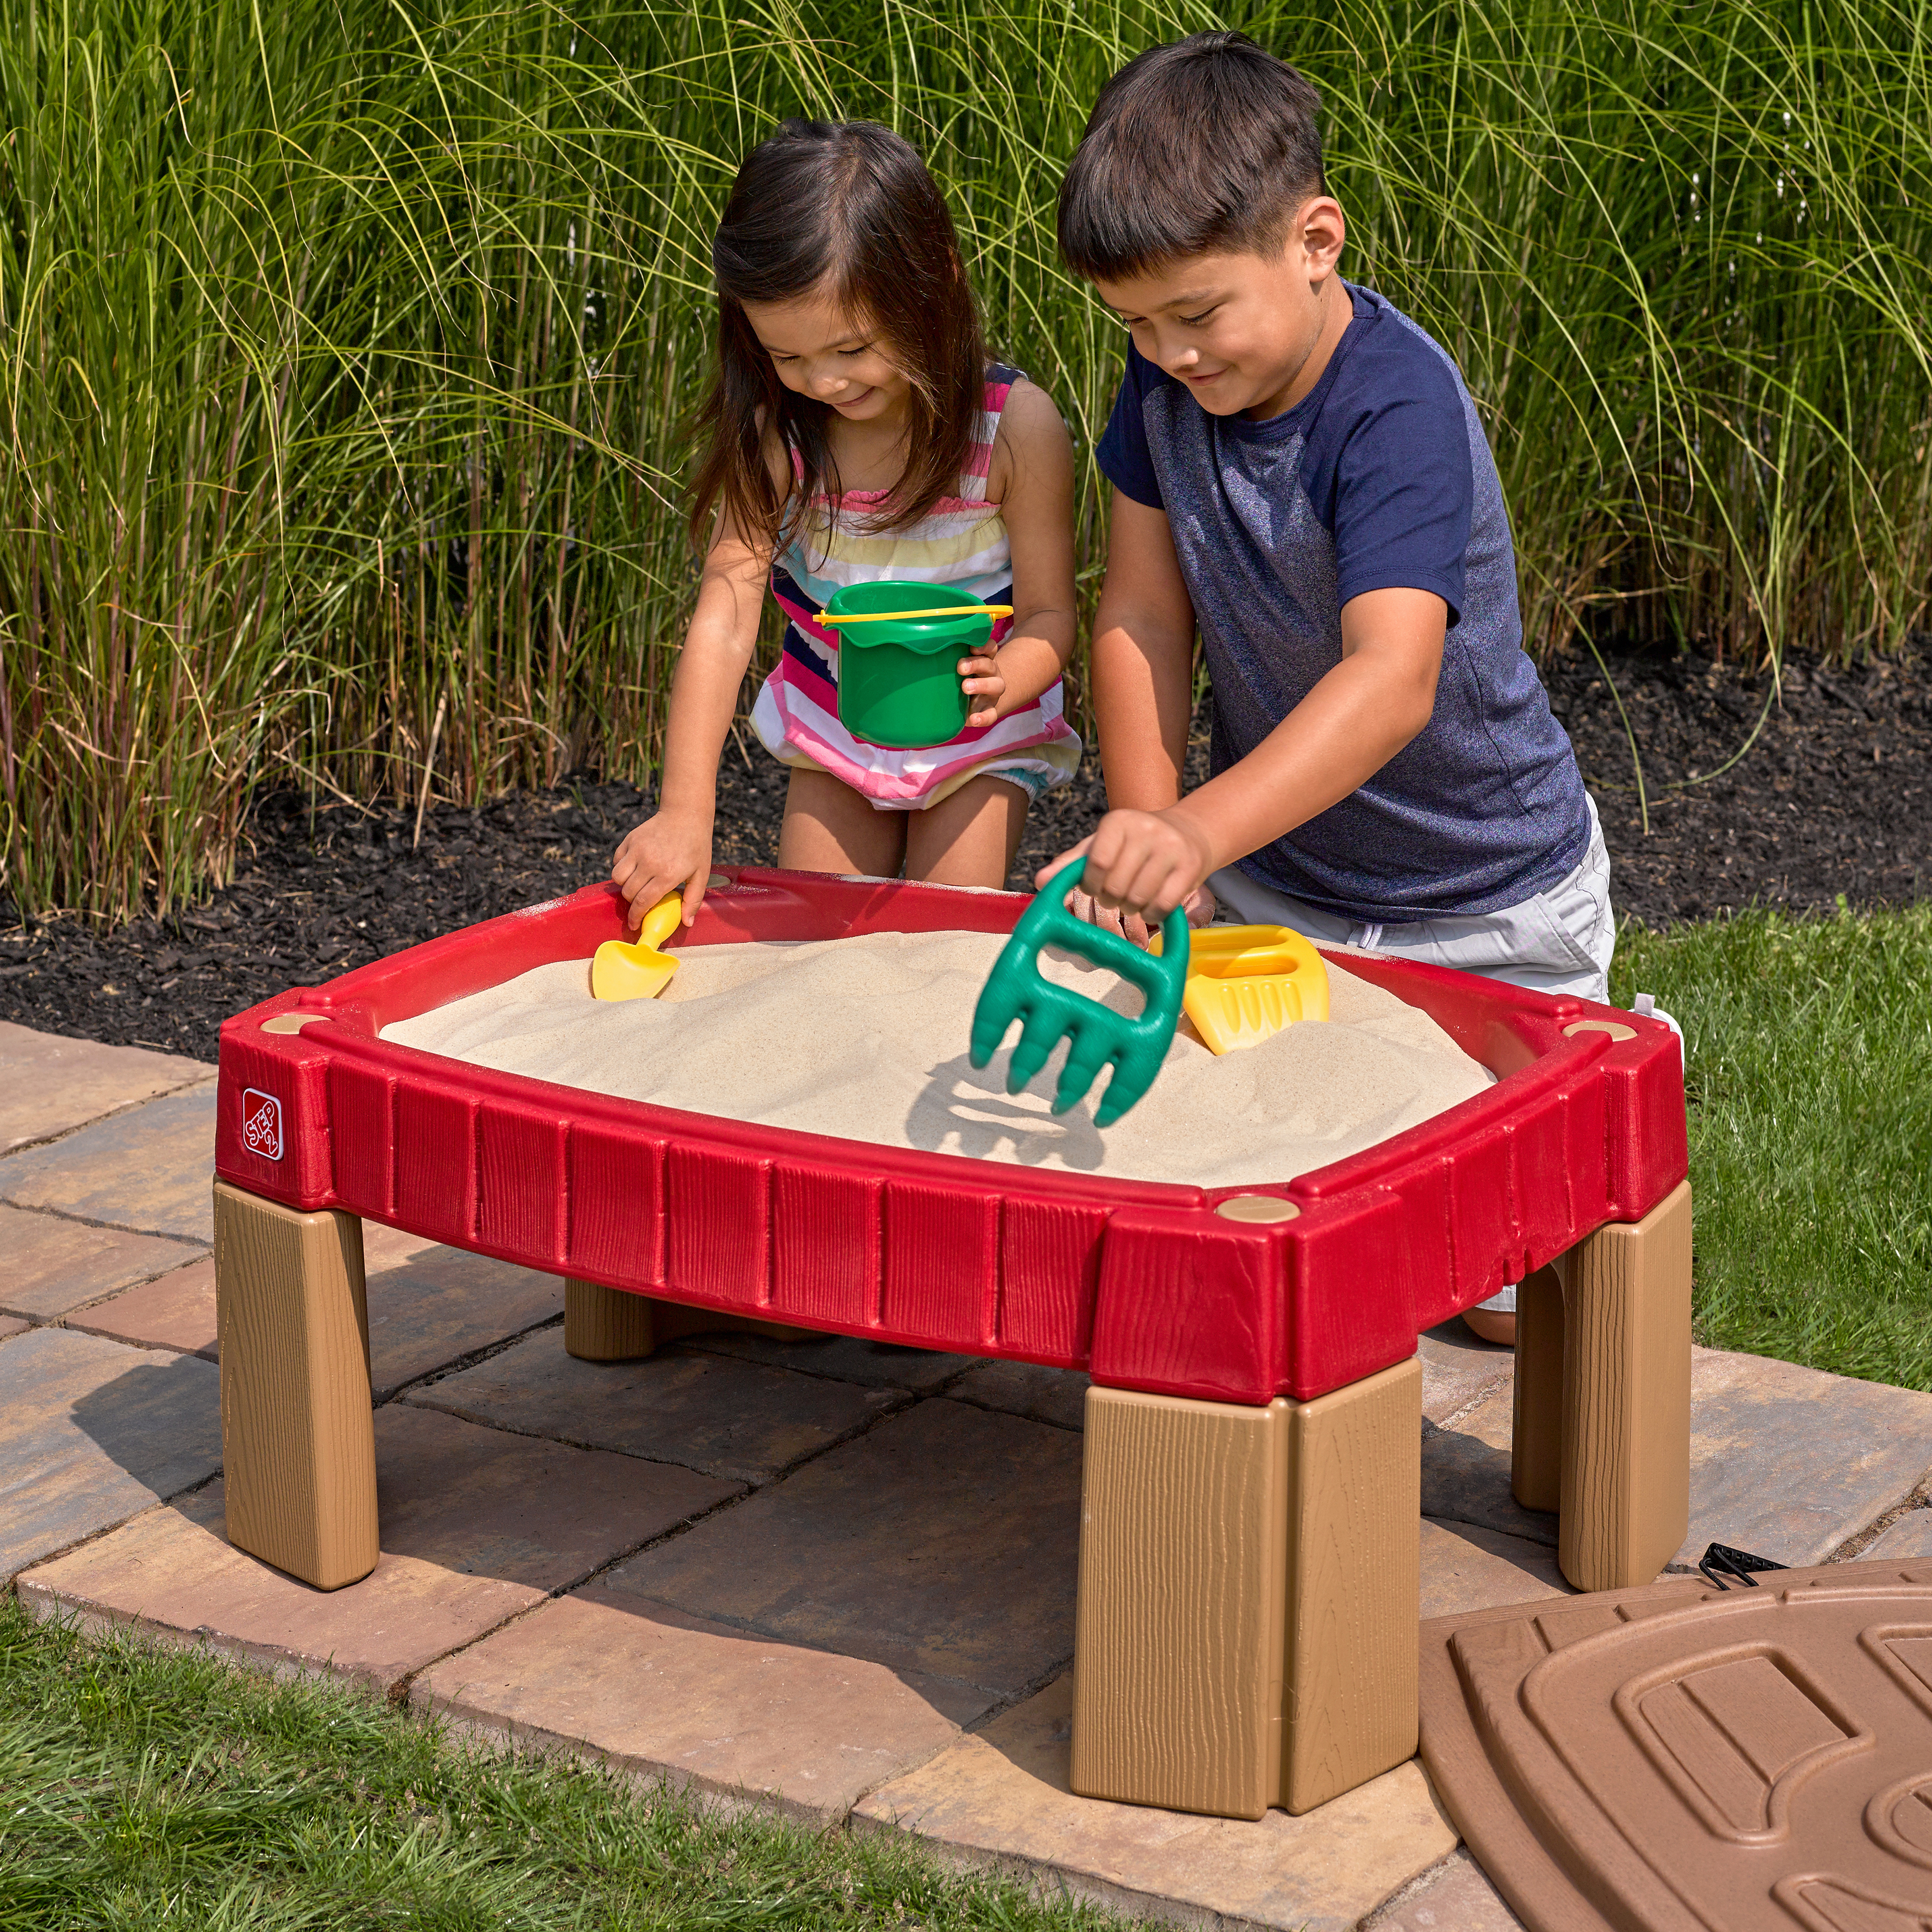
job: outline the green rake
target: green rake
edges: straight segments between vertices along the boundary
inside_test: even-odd
[[[1181,1008],[1189,952],[1189,930],[1184,912],[1177,907],[1163,922],[1162,954],[1145,952],[1123,937],[1078,920],[1065,906],[1066,895],[1084,878],[1084,857],[1063,868],[1036,895],[994,964],[975,1008],[969,1057],[974,1068],[985,1067],[1016,1019],[1023,1028],[1010,1062],[1006,1091],[1017,1094],[1040,1072],[1061,1036],[1071,1042],[1051,1111],[1064,1114],[1083,1097],[1104,1067],[1114,1069],[1094,1115],[1097,1126],[1108,1127],[1138,1102],[1156,1078],[1174,1036]],[[1112,968],[1142,988],[1147,1004],[1138,1016],[1122,1016],[1084,994],[1051,983],[1039,972],[1038,951],[1054,944],[1096,966]]]

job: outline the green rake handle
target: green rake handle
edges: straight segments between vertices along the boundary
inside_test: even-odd
[[[1017,1094],[1041,1070],[1062,1036],[1072,1042],[1052,1105],[1054,1114],[1064,1113],[1082,1099],[1104,1066],[1114,1069],[1094,1116],[1097,1126],[1109,1126],[1138,1102],[1154,1082],[1173,1039],[1181,1008],[1188,957],[1188,928],[1184,911],[1178,907],[1163,921],[1162,955],[1152,956],[1120,936],[1079,920],[1065,907],[1065,896],[1084,878],[1084,857],[1063,868],[1036,894],[995,963],[976,1004],[971,1030],[970,1058],[974,1068],[985,1067],[1016,1018],[1023,1028],[1010,1060],[1006,1090]],[[1114,970],[1141,988],[1147,1001],[1141,1014],[1129,1018],[1080,993],[1052,984],[1038,970],[1038,951],[1047,944],[1057,944],[1094,965]]]

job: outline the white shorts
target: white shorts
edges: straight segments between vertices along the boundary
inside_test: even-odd
[[[1226,918],[1238,922],[1282,924],[1317,941],[1451,968],[1552,994],[1568,994],[1607,1004],[1607,975],[1616,943],[1616,922],[1610,895],[1610,865],[1596,808],[1587,797],[1591,829],[1588,845],[1580,864],[1550,890],[1495,913],[1386,924],[1354,922],[1316,909],[1257,881],[1234,866],[1216,872],[1208,880]]]
[[[1594,802],[1586,796],[1591,822],[1590,842],[1580,866],[1549,891],[1498,912],[1384,926],[1346,921],[1274,891],[1232,867],[1213,874],[1208,883],[1221,905],[1240,922],[1283,924],[1316,940],[1449,967],[1553,994],[1570,994],[1607,1004],[1607,974],[1616,943],[1616,922],[1609,892],[1609,860]],[[1495,1312],[1514,1312],[1516,1289],[1512,1285],[1479,1306]]]

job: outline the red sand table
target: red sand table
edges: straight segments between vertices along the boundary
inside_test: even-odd
[[[602,886],[454,934],[238,1015],[221,1032],[215,1212],[228,1525],[234,1544],[323,1588],[358,1580],[378,1556],[360,1219],[567,1276],[566,1346],[592,1359],[644,1354],[678,1332],[746,1320],[1089,1371],[1072,1778],[1083,1794],[1233,1816],[1308,1809],[1409,1756],[1416,1744],[1420,1330],[1520,1282],[1514,1484],[1526,1506],[1561,1510],[1560,1563],[1586,1588],[1648,1582],[1678,1546],[1688,1514],[1690,1210],[1680,1050],[1661,1023],[1424,965],[1349,956],[1345,968],[1428,1012],[1498,1082],[1424,1126],[1281,1186],[1220,1190],[1116,1180],[860,1143],[621,1100],[384,1042],[382,1028],[620,936],[621,902]],[[1022,896],[746,868],[719,874],[684,945],[950,929],[1008,932],[1029,902]]]

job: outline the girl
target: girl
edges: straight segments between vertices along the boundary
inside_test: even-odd
[[[1012,369],[988,362],[949,212],[917,152],[882,125],[792,121],[753,151],[740,170],[712,249],[720,308],[718,371],[704,414],[710,440],[696,483],[692,536],[711,532],[694,613],[673,682],[658,811],[622,842],[611,868],[634,924],[666,892],[680,891],[687,926],[702,903],[710,870],[718,765],[755,640],[766,584],[788,620],[780,661],[759,693],[752,722],[767,751],[792,769],[778,857],[782,867],[996,887],[1006,883],[1030,800],[1073,774],[1082,746],[1064,718],[1060,678],[1075,638],[1072,454],[1068,436],[1048,397]],[[932,749],[889,751],[854,740],[836,716],[839,637],[814,616],[842,585],[886,579],[922,580],[1015,608],[986,654],[958,661],[971,712],[958,738]]]

